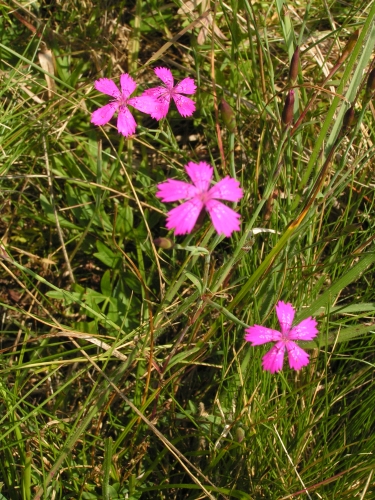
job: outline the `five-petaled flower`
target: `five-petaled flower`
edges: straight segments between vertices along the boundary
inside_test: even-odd
[[[258,325],[254,325],[246,330],[245,340],[249,341],[254,346],[273,341],[277,343],[264,355],[262,362],[263,369],[274,373],[279,371],[283,368],[284,353],[286,348],[288,355],[290,368],[298,370],[309,363],[309,355],[293,341],[298,340],[312,340],[318,333],[316,320],[311,317],[305,319],[292,328],[295,311],[291,304],[279,301],[276,307],[276,312],[282,332]]]
[[[130,75],[123,73],[120,77],[120,82],[121,92],[112,80],[106,78],[102,78],[96,81],[94,85],[97,90],[114,98],[110,103],[98,109],[92,113],[91,122],[96,125],[105,125],[112,117],[118,109],[118,115],[117,124],[118,132],[126,137],[134,133],[137,125],[135,120],[128,108],[129,105],[145,113],[150,114],[154,111],[155,105],[155,101],[152,97],[144,96],[129,98],[136,88],[136,83]]]
[[[169,179],[165,182],[158,184],[158,191],[155,195],[164,202],[172,202],[180,200],[188,200],[180,205],[172,209],[168,214],[166,226],[169,229],[175,229],[175,235],[181,235],[186,234],[192,231],[201,212],[205,208],[210,215],[213,224],[217,232],[228,237],[231,236],[232,232],[240,229],[239,214],[219,201],[216,200],[224,200],[233,202],[237,202],[242,198],[243,194],[242,190],[239,186],[239,182],[228,176],[224,178],[210,188],[210,183],[213,176],[213,168],[205,162],[196,163],[190,162],[184,167],[193,184],[181,181]]]
[[[150,113],[152,117],[158,120],[162,119],[167,115],[171,98],[173,99],[180,114],[184,117],[191,116],[195,110],[195,104],[193,100],[181,94],[186,94],[190,95],[196,93],[196,86],[193,79],[188,77],[184,79],[174,87],[174,80],[171,72],[168,68],[158,67],[154,69],[155,74],[161,79],[165,86],[160,86],[148,89],[143,94],[143,96],[149,96],[155,98],[156,105],[152,112]]]

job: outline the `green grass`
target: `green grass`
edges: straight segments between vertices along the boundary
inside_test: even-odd
[[[0,2],[0,184],[1,204],[0,497],[7,500],[52,499],[288,499],[370,499],[375,497],[374,372],[375,363],[374,230],[374,105],[366,93],[367,75],[373,67],[375,7],[367,2],[219,1],[209,4],[216,25],[226,37],[212,36],[212,16],[204,41],[197,15],[206,13],[199,7],[192,13],[177,13],[183,2],[162,3],[155,0],[80,2],[9,2]],[[156,184],[170,177],[186,180],[182,168],[188,161],[206,161],[215,167],[216,180],[230,174],[238,179],[246,194],[236,208],[242,216],[241,231],[230,238],[217,237],[207,217],[200,229],[184,238],[165,230],[165,213],[172,207],[155,198]],[[174,108],[161,123],[137,113],[137,135],[127,140],[117,133],[114,120],[100,129],[90,123],[91,112],[108,100],[92,87],[99,77],[118,78],[122,72],[130,72],[142,90],[157,82],[151,68],[169,66],[177,80],[190,76],[197,82],[197,112],[183,120]],[[270,346],[252,347],[244,341],[244,326],[255,324],[278,328],[274,308],[279,299],[294,303],[297,321],[312,315],[318,320],[319,338],[306,344],[312,362],[296,373],[285,362],[283,371],[273,375],[261,369],[261,358]],[[280,119],[288,89],[289,62],[298,43],[301,47],[300,67],[295,90],[294,126],[285,127]],[[219,111],[223,97],[235,112],[236,131],[228,129]],[[359,35],[348,56],[325,82],[351,35],[359,28]],[[351,128],[342,128],[344,113],[353,104],[356,118]],[[161,236],[172,239],[174,247],[163,251],[152,242]],[[55,65],[43,70],[40,55],[51,51]],[[297,117],[312,104],[300,124]]]

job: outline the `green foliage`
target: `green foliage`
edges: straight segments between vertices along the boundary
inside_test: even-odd
[[[375,137],[372,96],[365,90],[367,75],[373,67],[375,7],[356,0],[347,5],[323,2],[202,2],[191,11],[179,0],[163,5],[155,0],[56,3],[41,2],[0,4],[0,79],[1,271],[2,343],[0,355],[0,498],[21,499],[286,498],[301,496],[342,499],[374,497],[374,379],[374,199],[373,162]],[[217,179],[229,175],[238,179],[246,194],[236,208],[242,216],[241,232],[227,239],[216,235],[207,217],[197,231],[182,239],[165,230],[166,206],[155,197],[155,185],[171,177],[184,180],[182,168],[189,160],[211,162]],[[90,123],[90,113],[105,101],[92,87],[95,79],[131,72],[142,90],[154,82],[154,66],[170,66],[177,81],[191,75],[198,84],[195,116],[183,120],[174,108],[161,123],[138,115],[137,135],[127,140],[118,134],[113,122],[99,129]],[[243,341],[245,325],[262,324],[277,328],[274,307],[278,300],[291,301],[297,310],[296,322],[313,315],[318,321],[319,337],[303,345],[310,353],[310,364],[296,374],[285,365],[279,375],[261,371],[261,359],[268,347],[252,347]],[[295,86],[294,121],[286,128],[280,116],[289,87],[289,64],[297,44],[301,46],[300,66]],[[336,65],[346,41],[358,27],[361,31],[347,59]],[[219,105],[223,97],[231,109],[231,127],[221,118]],[[353,126],[343,128],[343,118],[350,105],[355,111]],[[173,241],[168,249],[157,248],[153,242],[160,237]],[[47,70],[40,61],[48,50],[54,63]],[[203,26],[196,18],[206,16]]]

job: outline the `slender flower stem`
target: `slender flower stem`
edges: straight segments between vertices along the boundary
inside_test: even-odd
[[[321,85],[323,88],[326,84],[333,76],[341,66],[350,54],[355,44],[358,39],[358,29],[350,38],[347,44],[344,48],[342,54],[339,58],[337,62],[330,71],[328,75],[324,80]],[[304,119],[309,109],[311,108],[319,94],[318,90],[312,97],[299,117],[296,122],[291,131],[291,136],[293,136],[297,130],[299,126]]]

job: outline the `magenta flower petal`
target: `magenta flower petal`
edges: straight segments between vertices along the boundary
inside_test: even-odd
[[[190,95],[195,93],[197,88],[192,78],[189,77],[184,79],[176,85],[174,89],[176,93],[181,93]]]
[[[189,162],[185,167],[185,170],[195,186],[201,191],[208,191],[213,174],[213,169],[210,165],[205,162],[200,162],[197,164],[193,162]]]
[[[117,124],[118,132],[126,137],[135,133],[136,127],[136,122],[133,116],[127,107],[121,106],[119,110]]]
[[[245,336],[245,340],[251,342],[251,346],[261,345],[268,342],[273,341],[281,341],[281,332],[267,328],[259,325],[255,325],[245,330],[247,332]]]
[[[285,303],[280,300],[276,306],[276,312],[281,328],[281,333],[287,333],[291,329],[295,313],[293,306],[289,303]]]
[[[180,94],[174,93],[172,96],[177,108],[182,117],[187,117],[191,116],[194,112],[196,108],[195,102],[191,99]]]
[[[309,355],[300,347],[293,341],[286,342],[286,347],[288,354],[289,363],[290,367],[296,370],[300,370],[304,366],[308,365],[309,361]]]
[[[153,98],[150,96],[146,96],[142,95],[137,97],[131,98],[128,101],[128,105],[129,105],[142,112],[151,115],[154,111],[157,105],[157,101]]]
[[[190,200],[173,209],[169,212],[166,225],[167,229],[175,229],[175,235],[181,235],[190,233],[193,229],[195,225],[199,215],[204,205],[200,200],[194,198]]]
[[[235,202],[239,201],[243,196],[243,191],[239,186],[239,182],[236,180],[227,176],[221,180],[214,186],[210,189],[209,193],[212,198]]]
[[[112,102],[94,111],[91,116],[91,123],[92,123],[98,126],[103,125],[105,125],[112,118],[118,107],[118,105],[116,102]]]
[[[120,76],[120,84],[122,92],[123,97],[128,98],[135,90],[137,85],[133,78],[128,74],[126,73]]]
[[[164,87],[159,86],[153,88],[147,89],[144,91],[142,95],[146,96],[150,96],[156,99],[158,99],[164,96],[168,96],[168,103],[170,99],[170,94],[168,90]]]
[[[169,179],[165,182],[161,183],[157,185],[159,191],[155,194],[159,198],[164,202],[171,202],[193,198],[197,193],[197,188],[191,184],[181,181]]]
[[[263,357],[262,361],[263,369],[271,372],[272,373],[276,373],[282,369],[283,365],[285,346],[283,342],[277,342]]]
[[[213,225],[216,230],[218,234],[223,234],[227,237],[230,237],[233,231],[240,231],[240,215],[233,210],[222,203],[218,201],[214,200],[210,200],[205,203],[206,209],[210,215]]]
[[[171,72],[168,68],[160,67],[158,67],[154,69],[154,71],[158,78],[160,78],[166,86],[170,89],[172,89],[174,84],[174,80],[173,76]]]
[[[168,112],[170,102],[170,98],[168,95],[163,102],[161,100],[157,103],[153,112],[151,115],[154,119],[159,120],[166,117],[166,116]]]
[[[96,81],[95,81],[94,85],[96,89],[97,90],[112,97],[117,100],[121,98],[121,93],[116,85],[112,80],[106,78],[102,78]]]
[[[318,333],[317,325],[317,321],[312,317],[308,317],[290,330],[289,335],[289,339],[294,340],[312,340]]]
[[[153,110],[150,114],[154,119],[159,120],[163,118],[167,115],[170,103],[170,97],[171,99],[170,92],[164,87],[157,87],[148,89],[143,93],[141,97],[149,97],[153,98],[155,102]]]

